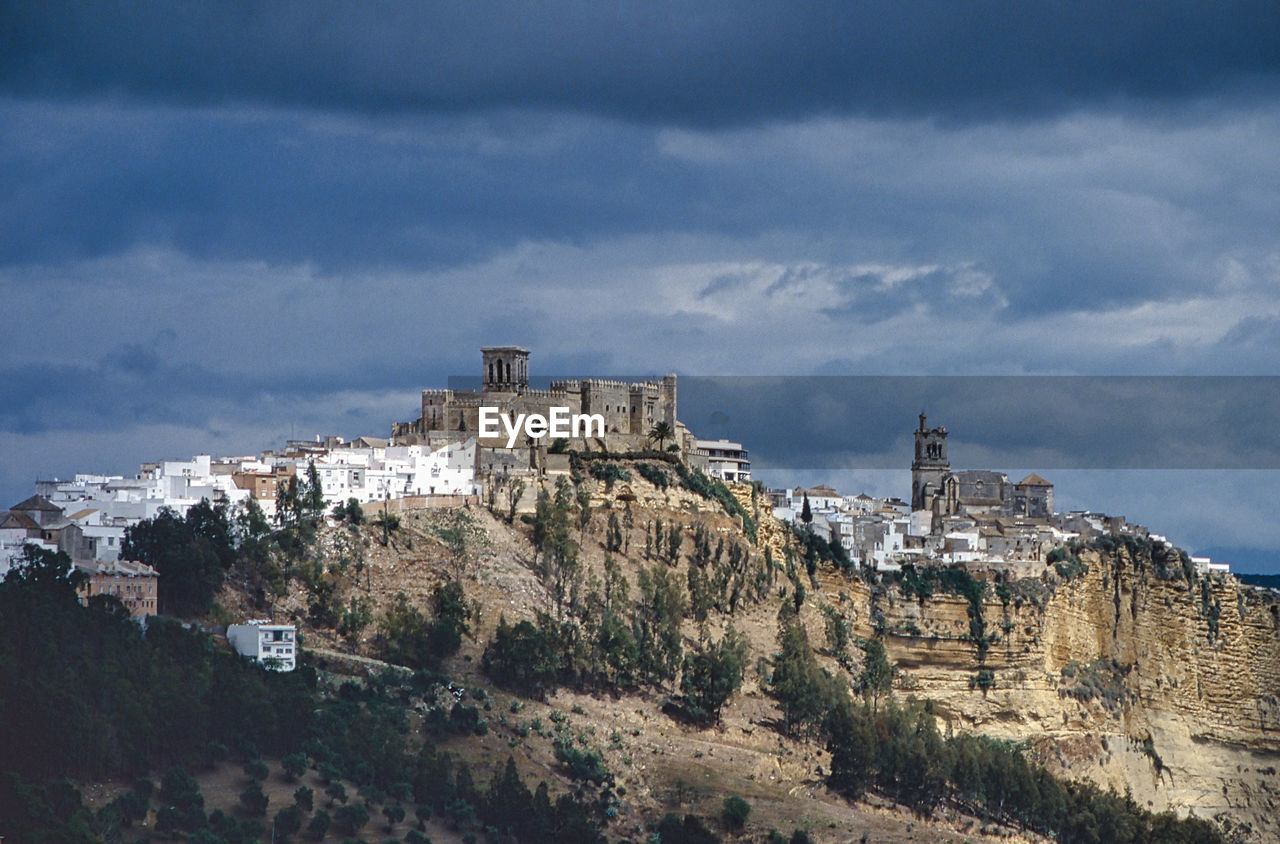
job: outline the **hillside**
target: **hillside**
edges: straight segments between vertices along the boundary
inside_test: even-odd
[[[875,789],[853,803],[826,787],[832,760],[817,732],[807,737],[782,729],[779,704],[769,693],[770,660],[778,651],[779,607],[795,603],[796,583],[804,591],[798,614],[822,668],[855,684],[864,668],[859,641],[878,637],[899,669],[892,696],[930,701],[943,735],[975,732],[1016,742],[1049,771],[1130,793],[1140,807],[1213,819],[1234,837],[1261,841],[1280,834],[1273,809],[1280,684],[1276,599],[1226,578],[1158,577],[1149,546],[1081,548],[1062,572],[999,584],[949,577],[930,587],[908,578],[864,579],[821,562],[810,580],[789,530],[753,505],[749,486],[734,490],[754,525],[670,478],[656,486],[629,461],[619,461],[620,475],[582,473],[572,491],[570,542],[579,549],[577,569],[559,583],[534,543],[532,517],[508,521],[483,509],[408,512],[383,546],[379,528],[329,524],[318,533],[315,562],[331,573],[333,605],[362,610],[367,625],[343,635],[316,618],[316,594],[297,579],[272,608],[276,617],[300,622],[311,646],[377,658],[388,653],[378,624],[403,592],[410,606],[427,607],[435,586],[458,577],[472,610],[469,634],[442,668],[461,685],[488,687],[497,703],[488,738],[467,741],[464,750],[482,770],[514,756],[523,773],[567,784],[552,745],[555,734],[575,730],[597,751],[622,788],[613,834],[634,837],[669,810],[715,819],[724,795],[743,795],[753,808],[747,830],[809,828],[816,840],[973,838],[984,825],[953,802],[921,816]],[[741,687],[713,726],[697,726],[681,715],[678,678],[616,684],[598,667],[517,695],[497,687],[480,663],[499,626],[538,616],[599,615],[608,556],[633,600],[642,597],[641,570],[665,567],[688,595],[687,574],[699,530],[710,547],[741,548],[740,571],[722,578],[722,595],[739,590],[732,614],[711,604],[702,623],[690,612],[679,625],[685,649],[721,640],[730,622],[750,652]],[[674,556],[652,547],[656,524],[682,526],[681,546]],[[831,651],[825,631],[833,617],[846,621],[851,643],[840,656]],[[243,592],[229,585],[221,601],[235,616],[261,612]],[[784,570],[788,557],[800,564],[794,581]],[[522,509],[532,509],[533,490],[527,490]]]

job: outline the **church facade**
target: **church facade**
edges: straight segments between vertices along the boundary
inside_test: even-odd
[[[1038,475],[1033,473],[1013,484],[1006,474],[989,470],[951,470],[947,450],[947,429],[943,427],[928,428],[926,416],[922,412],[915,434],[915,455],[912,465],[912,511],[929,511],[935,518],[956,515],[1019,517],[1047,520],[1054,512],[1053,485]]]

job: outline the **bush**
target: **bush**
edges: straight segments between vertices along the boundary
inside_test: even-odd
[[[657,488],[663,490],[669,487],[671,480],[670,475],[656,464],[641,462],[635,464],[636,471],[646,480]]]
[[[629,481],[631,477],[629,472],[617,463],[593,461],[589,468],[590,475],[600,481],[604,482],[607,488],[611,488],[616,481]]]
[[[735,830],[740,830],[745,826],[751,811],[751,806],[746,800],[735,794],[724,799],[722,807],[722,818],[728,828]]]
[[[579,748],[566,738],[557,738],[555,745],[555,758],[564,765],[569,776],[576,780],[591,782],[600,785],[612,785],[613,777],[605,765],[599,752],[591,748]]]

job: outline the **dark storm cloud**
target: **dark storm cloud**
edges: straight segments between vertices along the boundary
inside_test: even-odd
[[[53,105],[0,101],[1,266],[116,255],[138,246],[164,245],[198,259],[314,264],[322,271],[451,267],[487,259],[528,241],[588,245],[612,238],[671,235],[722,238],[725,257],[762,254],[742,242],[779,235],[792,241],[778,257],[799,259],[778,277],[774,294],[811,282],[803,263],[886,262],[947,266],[901,284],[837,269],[824,313],[831,319],[876,319],[922,304],[956,313],[1008,306],[1011,313],[1043,313],[1199,293],[1225,250],[1246,256],[1271,249],[1278,175],[1265,167],[1275,120],[1225,122],[1208,129],[1112,124],[1097,118],[1011,132],[986,127],[942,131],[849,121],[732,132],[673,133],[607,121],[522,114],[463,118],[316,119],[284,112]],[[707,299],[743,282],[729,274],[702,289]],[[1102,156],[1078,138],[1095,134]],[[1236,206],[1220,201],[1225,192],[1240,200]]]
[[[980,118],[1045,114],[1103,101],[1181,97],[1274,89],[1280,60],[1280,12],[1269,2],[1014,3],[878,2],[857,3],[438,3],[420,4],[320,3],[6,3],[0,41],[2,90],[23,96],[113,94],[198,103],[253,102],[331,109],[438,112],[509,106],[577,110],[653,122],[711,126],[831,112]]]
[[[1280,377],[1122,377],[992,376],[690,377],[680,382],[681,419],[692,427],[752,444],[755,469],[896,469],[910,465],[917,412],[932,411],[928,425],[948,427],[951,465],[968,468],[1107,469],[1280,469],[1280,437],[1272,421],[1280,412]]]
[[[286,416],[292,403],[339,392],[345,384],[358,383],[363,391],[402,389],[417,382],[423,374],[422,366],[356,367],[339,373],[315,370],[279,375],[217,372],[193,363],[166,363],[151,349],[127,343],[109,353],[98,364],[32,365],[0,369],[0,432],[23,435],[94,430],[114,430],[140,425],[206,425],[210,419],[231,415],[258,421],[274,421],[273,416]],[[358,418],[360,432],[379,434],[393,420]],[[334,408],[334,426],[343,426],[338,410],[351,411],[351,407]],[[414,407],[407,403],[405,413],[410,414]]]

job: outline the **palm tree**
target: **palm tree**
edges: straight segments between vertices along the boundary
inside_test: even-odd
[[[674,432],[671,425],[665,421],[660,421],[653,425],[648,434],[648,438],[651,443],[656,441],[659,450],[662,450],[662,446],[665,441],[674,437]]]

